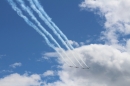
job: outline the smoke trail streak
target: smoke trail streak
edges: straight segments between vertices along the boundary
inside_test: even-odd
[[[31,10],[27,7],[26,7],[24,2],[20,0],[17,0],[21,6],[24,11],[26,11],[37,24],[45,33],[47,35],[51,38],[51,40],[55,41],[54,42],[63,52],[71,62],[74,66],[76,66],[73,62],[67,55],[58,43],[53,37],[41,24],[33,14]]]
[[[37,26],[36,26],[30,21],[29,20],[26,16],[24,16],[22,12],[16,5],[12,0],[8,0],[9,3],[12,7],[14,11],[16,11],[19,16],[23,18],[26,23],[37,31],[45,40],[49,47],[50,47],[55,50],[60,56],[61,57],[64,59],[65,63],[69,66],[69,64],[60,53],[57,49],[56,51],[56,48],[53,44],[52,45],[46,36],[39,30]]]
[[[40,3],[39,4],[38,0],[33,0],[35,4],[40,11],[47,19],[54,27],[56,31],[60,33],[60,34],[65,40],[72,50],[73,49],[74,49],[72,45],[69,43],[68,44],[68,39],[64,34],[57,26],[54,22],[53,24],[53,20],[52,22],[51,19],[48,15],[44,10]]]
[[[49,25],[48,26],[54,33],[61,41],[65,46],[67,49],[71,51],[70,47],[68,47],[68,46],[65,42],[61,37],[60,34],[58,34],[54,27],[50,24],[42,14],[36,7],[32,0],[27,0],[29,1],[32,8],[37,14],[38,12],[39,17],[47,24],[45,25]],[[82,65],[78,60],[74,55],[72,52],[73,56],[74,57],[75,57],[76,61],[83,67]]]
[[[60,33],[60,34],[64,39],[72,50],[74,50],[74,48],[68,41],[68,39],[64,34],[58,27],[55,23],[54,24],[52,20],[51,22],[51,19],[44,10],[40,3],[39,4],[38,0],[33,0],[35,4],[40,11],[41,13],[42,11],[42,13],[47,19],[54,27],[56,31]],[[84,62],[82,58],[80,58],[83,63],[88,67],[86,63]],[[79,54],[78,56],[80,57]]]
[[[32,8],[37,14],[38,12],[39,17],[44,21],[47,26],[48,24],[48,26],[54,33],[55,34],[56,34],[61,41],[65,46],[67,49],[70,49],[68,46],[57,32],[56,30],[55,32],[55,29],[46,19],[42,14],[36,7],[34,3],[33,4],[32,0],[27,0],[29,1]]]
[[[60,40],[63,41],[64,43],[62,43],[66,45],[65,41],[67,42],[67,44],[69,44],[67,45],[67,49],[71,51],[71,50],[74,50],[74,47],[68,42],[68,38],[63,34],[63,32],[55,25],[56,24],[51,21],[51,18],[47,15],[47,13],[44,11],[43,7],[40,4],[37,0],[33,0],[33,2],[32,2],[32,0],[29,0],[31,4],[31,6],[38,13],[40,18],[43,19],[45,21],[45,24],[47,22],[47,25],[49,23],[49,25],[48,25],[50,28],[52,28],[53,31],[59,37]],[[87,64],[83,60],[82,58],[80,58],[79,54],[78,56],[82,62],[88,67]],[[83,67],[80,62],[75,58],[82,67]],[[50,22],[53,25],[53,27],[52,26],[50,26]],[[64,38],[64,40],[61,38],[61,36]],[[35,7],[36,4],[37,8]],[[69,45],[69,48],[68,48],[68,45]],[[47,18],[45,19],[45,17]],[[75,57],[74,55],[73,56]],[[33,2],[35,2],[33,3]],[[35,5],[34,4],[35,3]],[[46,16],[44,17],[44,16]],[[60,36],[60,35],[62,35]],[[64,41],[64,40],[66,40]],[[70,49],[70,48],[72,48]],[[38,9],[37,8],[38,8]],[[39,9],[39,10],[38,10]],[[44,16],[43,15],[44,15]],[[58,33],[57,33],[58,32]]]

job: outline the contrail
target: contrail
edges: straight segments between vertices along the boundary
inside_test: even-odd
[[[64,59],[64,58],[60,53],[57,49],[56,51],[56,48],[53,44],[52,45],[46,36],[39,30],[37,26],[36,26],[30,21],[29,20],[26,16],[24,16],[22,12],[16,5],[13,1],[14,0],[8,0],[9,3],[12,7],[14,11],[16,11],[19,16],[23,18],[26,23],[37,31],[45,40],[49,47],[50,47],[55,50],[60,56],[61,57]],[[69,63],[65,60],[64,60],[67,65],[69,65]]]
[[[74,47],[68,42],[68,38],[63,34],[63,32],[55,25],[56,24],[51,21],[51,18],[47,15],[47,13],[44,11],[43,7],[40,4],[37,0],[33,0],[33,2],[32,2],[32,0],[29,0],[30,3],[32,8],[34,9],[34,11],[36,11],[39,14],[39,16],[45,23],[49,24],[48,26],[50,27],[53,31],[59,38],[62,42],[67,47],[68,50],[74,50]],[[82,62],[88,67],[87,64],[84,62],[82,58],[80,58],[80,56],[79,56],[80,59],[81,59]],[[80,64],[80,62],[75,58],[81,66],[84,67]],[[65,39],[63,40],[61,37],[61,36]],[[68,43],[66,44],[65,41]],[[68,45],[69,45],[69,48],[68,48]],[[53,26],[50,25],[52,24]],[[36,8],[36,6],[38,7]],[[33,3],[33,2],[35,2]],[[36,3],[34,4],[34,3]],[[35,6],[35,5],[37,5]],[[38,10],[38,9],[40,9]],[[43,15],[45,15],[43,16]],[[44,17],[44,16],[46,16]],[[45,18],[45,17],[47,17]],[[62,35],[60,36],[60,35]],[[64,41],[64,40],[66,40]],[[67,45],[67,44],[69,44]],[[70,49],[70,48],[72,48]],[[37,9],[38,8],[38,9]],[[51,24],[50,24],[51,23]],[[57,33],[58,32],[58,33]],[[74,56],[75,57],[75,56]]]
[[[40,3],[39,4],[38,0],[34,0],[33,1],[39,10],[46,18],[54,27],[56,31],[60,33],[60,34],[65,40],[72,50],[73,49],[74,49],[72,45],[69,43],[68,44],[68,39],[64,34],[57,26],[54,22],[53,24],[53,20],[52,22],[51,19],[48,15],[44,10]],[[31,0],[31,1],[32,1],[32,0]]]
[[[32,0],[28,0],[30,4],[32,9],[37,13],[38,13],[39,17],[44,21],[47,26],[48,24],[48,26],[54,33],[55,34],[56,34],[63,44],[64,44],[67,49],[69,49],[68,45],[67,45],[61,37],[60,34],[57,33],[57,31],[55,31],[55,29],[46,19],[42,14],[36,7]]]
[[[57,31],[55,29],[50,23],[43,15],[36,7],[32,0],[29,0],[31,7],[36,13],[38,13],[39,16],[45,23],[54,33],[61,41],[63,44],[63,46],[64,44],[66,48],[71,51],[70,47],[69,47],[61,37],[59,33],[57,33]],[[78,63],[83,67],[82,65],[74,55],[72,52],[74,58],[75,58]]]
[[[20,0],[17,0],[20,4],[23,10],[26,11],[37,24],[44,32],[44,33],[50,37],[53,42],[54,40],[54,42],[63,52],[71,62],[74,66],[76,66],[73,62],[66,54],[59,44],[58,43],[53,37],[41,24],[33,14],[31,10],[27,7],[26,7],[24,2]]]

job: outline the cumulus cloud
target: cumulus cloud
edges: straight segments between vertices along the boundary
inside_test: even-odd
[[[22,75],[15,73],[10,75],[9,75],[3,78],[0,78],[0,86],[41,86],[42,83],[41,80],[40,76],[37,74],[30,75],[30,76],[26,74]]]
[[[102,45],[93,44],[89,45],[83,46],[74,50],[74,54],[79,54],[84,61],[86,62],[89,67],[90,65],[90,69],[82,69],[81,67],[78,69],[74,68],[70,68],[68,64],[64,63],[62,67],[61,65],[62,70],[58,71],[58,74],[60,78],[60,80],[52,83],[44,83],[44,86],[79,86],[124,86],[129,86],[130,82],[130,71],[129,67],[130,63],[130,54],[127,52],[121,52],[121,51],[117,49],[107,45]],[[71,56],[70,58],[74,61],[75,61],[74,63],[79,66],[79,65],[73,57]],[[60,58],[59,62],[65,59]],[[71,53],[67,53],[68,55]],[[70,62],[69,64],[71,64]],[[84,66],[85,68],[85,65]]]
[[[127,8],[130,8],[130,4],[129,6],[130,0],[84,0],[80,5],[81,8],[90,10],[94,12],[96,12],[105,18],[106,21],[104,22],[104,26],[106,29],[106,31],[105,32],[101,32],[103,33],[105,37],[102,37],[105,39],[106,37],[108,41],[106,41],[112,44],[116,44],[119,43],[118,38],[121,36],[130,34],[130,9]]]
[[[126,44],[126,48],[127,52],[129,52],[130,54],[130,40],[128,40]]]
[[[73,68],[68,67],[70,66],[63,61],[65,60],[59,57],[59,63],[63,62],[63,65],[59,66],[63,69],[61,70],[60,70],[56,73],[59,77],[59,80],[58,80],[54,82],[45,82],[47,81],[42,82],[40,76],[41,78],[41,76],[37,74],[28,75],[26,74],[22,75],[15,73],[16,74],[12,74],[0,79],[0,85],[3,86],[18,86],[19,84],[22,86],[41,86],[42,83],[43,85],[44,86],[85,86],[125,86],[129,86],[130,82],[130,71],[129,67],[130,63],[130,53],[129,53],[126,51],[123,52],[109,45],[96,44],[93,44],[89,45],[85,45],[74,50],[73,51],[74,54],[78,56],[79,55],[81,56],[80,58],[84,59],[84,60],[90,68],[91,69],[82,69],[71,54],[73,52],[67,51],[69,52],[66,52],[69,57],[70,55],[70,57],[79,68],[78,69],[71,67]],[[54,71],[49,70],[44,73],[43,72],[44,77],[52,76],[54,75]],[[50,56],[48,52],[46,56],[51,57],[52,52],[51,51]],[[57,56],[57,53],[53,52],[54,53],[52,54]],[[74,64],[69,63],[69,59],[68,62],[71,66],[72,65]],[[63,57],[66,58],[67,60],[67,57]],[[129,42],[128,45],[129,47]],[[78,58],[80,57],[76,57]],[[85,68],[85,65],[84,66]]]
[[[56,52],[47,53],[43,56],[47,57],[59,57],[57,61],[61,64],[62,62],[62,65],[60,65],[61,69],[57,73],[59,77],[59,80],[52,82],[44,82],[44,86],[129,86],[130,84],[130,71],[129,67],[130,63],[130,48],[129,50],[130,45],[130,41],[127,39],[124,40],[126,44],[122,45],[118,45],[121,44],[121,43],[119,39],[121,36],[129,35],[130,33],[130,28],[129,30],[130,24],[130,8],[130,4],[129,6],[130,0],[84,0],[79,6],[85,9],[90,10],[104,17],[105,21],[104,24],[104,28],[107,29],[103,32],[100,32],[103,34],[102,38],[106,40],[106,44],[96,44],[84,45],[80,47],[76,48],[72,51],[66,51],[67,57],[64,53],[60,52],[64,58],[65,59],[61,58]],[[90,68],[91,69],[82,69],[78,63],[75,59],[74,56],[79,60],[84,67],[86,67],[80,59],[81,57],[85,62]],[[42,75],[47,76],[54,75],[54,72],[49,70]],[[69,43],[73,45],[79,46],[78,42],[72,41],[70,39]],[[69,57],[79,68],[74,68],[74,65],[72,64],[68,58]],[[69,66],[73,66],[73,67],[69,67]]]
[[[59,58],[58,62],[64,64],[62,65],[61,66],[62,70],[59,70],[57,74],[58,74],[60,80],[51,83],[45,82],[44,81],[44,86],[129,86],[130,84],[130,68],[129,70],[130,62],[130,41],[127,37],[123,37],[130,34],[130,8],[130,4],[129,6],[130,0],[84,0],[80,5],[81,8],[86,9],[95,13],[103,17],[105,21],[104,24],[105,31],[101,32],[103,34],[101,38],[102,39],[106,42],[103,46],[103,44],[96,44],[84,45],[73,50],[73,53],[80,62],[85,66],[81,60],[78,58],[82,58],[87,64],[90,68],[91,69],[82,69],[78,63],[74,58],[71,51],[66,51],[66,52],[69,57],[79,68],[68,67],[71,65],[73,65],[63,53],[62,54],[65,59]],[[47,53],[46,57],[47,56],[51,56],[52,53]],[[124,43],[123,45],[121,41],[125,42]],[[120,38],[122,37],[123,39]]]
[[[66,42],[74,46],[75,47],[79,47],[79,44],[75,41],[70,40]]]
[[[15,63],[10,65],[10,67],[14,68],[22,66],[22,63],[18,62]]]
[[[106,31],[102,32],[103,34],[102,38],[106,40],[106,44],[97,44],[84,45],[80,47],[76,48],[72,51],[66,51],[67,57],[64,53],[60,52],[64,58],[64,59],[60,57],[57,53],[53,52],[49,53],[45,53],[44,55],[46,58],[51,57],[59,57],[57,61],[60,63],[61,70],[58,70],[57,73],[59,77],[59,80],[52,82],[44,82],[43,86],[129,86],[130,84],[130,67],[129,69],[130,63],[130,48],[130,40],[127,39],[123,40],[127,43],[123,45],[115,45],[113,44],[118,44],[120,43],[118,39],[121,36],[130,34],[130,28],[129,30],[130,24],[130,12],[129,14],[130,9],[129,0],[84,0],[80,5],[82,8],[90,10],[94,12],[98,12],[98,14],[104,17],[106,21],[104,22],[104,26],[106,29]],[[35,74],[34,74],[30,76],[26,75],[12,74],[10,75],[0,79],[0,85],[3,86],[7,85],[8,86],[19,86],[19,84],[22,86],[32,86],[30,85],[36,86],[40,86],[41,84],[40,80],[41,80],[39,75]],[[75,59],[74,56],[79,60],[84,67],[86,67],[80,59],[81,57],[85,62],[90,68],[91,69],[82,69],[78,63]],[[55,75],[53,71],[48,70],[42,75],[45,76]],[[79,68],[74,68],[74,65],[72,64],[68,58],[69,57]],[[69,41],[72,45],[74,44],[79,45],[73,41]],[[73,66],[73,67],[69,67],[69,66]]]
[[[54,76],[55,75],[54,72],[55,71],[49,70],[43,73],[44,78],[45,77],[50,76]]]

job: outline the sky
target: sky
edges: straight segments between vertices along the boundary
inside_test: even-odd
[[[1,0],[0,3],[0,51],[0,86],[80,86],[129,86],[130,82],[130,68],[129,70],[130,62],[130,39],[129,41],[130,33],[130,21],[129,0],[108,0],[110,1],[102,0],[41,0],[24,0],[21,3],[21,0]],[[30,4],[31,1],[38,1],[42,7],[38,7],[37,11],[33,8],[37,4]],[[54,23],[63,34],[59,33],[55,33],[55,30],[50,30],[55,28]],[[43,9],[47,13],[48,17],[39,15],[43,13],[39,8]],[[11,1],[14,1],[13,6],[11,2]],[[66,36],[67,40],[63,40]],[[46,35],[47,39],[44,39]],[[41,30],[46,29],[43,31]],[[88,69],[86,68],[91,67]]]

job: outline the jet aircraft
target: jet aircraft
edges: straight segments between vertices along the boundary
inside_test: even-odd
[[[84,69],[89,69],[91,67],[86,67],[88,68],[81,68]]]
[[[88,68],[81,68],[84,69],[89,69],[91,67],[86,67]],[[76,66],[75,68],[80,68]],[[68,67],[72,67],[74,66],[70,66]]]

